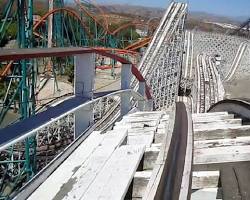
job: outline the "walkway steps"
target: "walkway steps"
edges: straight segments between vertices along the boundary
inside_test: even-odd
[[[242,120],[240,119],[224,119],[226,120],[211,121],[195,122],[193,128],[195,129],[193,130],[206,129],[204,128],[209,129],[212,127],[217,127],[215,128],[221,127],[219,128],[228,127],[234,127],[241,126],[242,124]]]
[[[217,127],[212,127],[208,129],[198,129],[194,130],[194,139],[195,141],[200,140],[210,140],[219,139],[234,138],[242,136],[250,136],[250,125],[247,125],[243,126],[227,127],[223,127],[215,128]]]
[[[194,146],[196,150],[200,149],[213,148],[220,147],[237,146],[241,146],[250,145],[250,137],[238,137],[234,139],[226,139],[208,140],[204,140],[194,141]]]
[[[248,125],[243,126],[241,123],[241,119],[236,119],[231,115],[222,112],[220,113],[206,113],[193,115],[194,133],[194,140],[193,177],[193,182],[192,187],[193,191],[191,200],[205,199],[210,200],[220,199],[227,200],[235,200],[250,199],[249,184],[250,186],[250,126]],[[220,176],[220,182],[218,180]]]
[[[234,115],[230,114],[226,115],[221,115],[208,117],[204,116],[200,116],[194,117],[194,116],[192,117],[194,122],[194,123],[203,122],[213,122],[217,121],[230,119],[234,119]]]
[[[211,164],[226,163],[237,162],[246,161],[250,161],[250,145],[245,145],[247,146],[236,146],[220,147],[201,149],[194,150],[194,164],[196,165],[200,165],[204,164],[206,165]]]

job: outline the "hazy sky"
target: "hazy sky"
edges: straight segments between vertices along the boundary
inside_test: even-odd
[[[187,0],[189,3],[189,9],[192,11],[203,11],[219,15],[230,16],[249,16],[250,18],[250,0]],[[140,5],[154,7],[162,7],[164,8],[169,4],[170,0],[96,0],[97,2],[108,3],[119,3],[135,5]]]

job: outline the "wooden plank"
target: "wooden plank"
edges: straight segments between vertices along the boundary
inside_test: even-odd
[[[164,141],[163,140],[165,139],[165,135],[167,134],[156,133],[154,137],[154,143],[157,143],[155,144],[159,143],[163,143]]]
[[[234,138],[242,136],[250,136],[250,125],[247,125],[243,126],[227,128],[214,128],[214,127],[210,129],[209,130],[205,129],[196,130],[194,133],[194,140],[208,140],[221,139],[230,138]]]
[[[121,122],[127,122],[125,123],[131,122],[129,123],[138,122],[147,122],[154,121],[158,121],[160,120],[160,116],[158,117],[127,117],[125,116],[122,120]]]
[[[132,197],[133,199],[138,198],[142,198],[144,196],[146,189],[148,183],[152,174],[152,171],[150,170],[148,171],[140,171],[135,173],[133,184],[133,188]]]
[[[166,129],[168,124],[167,122],[162,122],[156,127],[159,129]]]
[[[149,116],[158,115],[162,115],[165,113],[161,111],[151,111],[149,112],[138,112],[127,115],[130,116]]]
[[[192,189],[210,188],[216,188],[218,187],[219,179],[219,175],[220,175],[219,171],[200,171],[198,172],[193,172],[192,177]]]
[[[212,127],[216,127],[217,128],[221,127],[222,128],[226,127],[241,126],[242,124],[242,120],[240,119],[231,119],[227,120],[214,121],[206,122],[198,122],[194,123],[194,130],[201,129],[208,129]]]
[[[226,119],[212,120],[214,119],[208,120],[203,119],[205,120],[193,120],[193,123],[196,124],[209,124],[220,123],[218,124],[223,123],[221,124],[227,123],[225,124],[229,123],[242,122],[242,119],[238,118],[234,118],[230,119]]]
[[[37,200],[38,199],[42,196],[44,200],[49,199],[53,199],[58,192],[60,191],[61,187],[69,181],[75,172],[75,171],[79,165],[80,167],[89,157],[96,149],[103,140],[105,135],[101,135],[100,132],[93,132],[93,133],[89,135],[87,139],[65,160],[46,180],[43,184],[38,187],[36,191],[29,197],[29,200],[33,199]]]
[[[148,130],[142,131],[135,131],[131,130],[131,132],[128,132],[128,136],[132,136],[145,135],[154,135],[155,133],[156,132],[151,130],[147,131]]]
[[[194,145],[195,149],[213,148],[218,147],[236,146],[241,146],[250,145],[250,137],[238,137],[234,139],[226,139],[208,140],[204,140],[194,141]]]
[[[219,116],[224,115],[228,115],[228,112],[211,112],[209,113],[193,113],[192,116],[193,117],[208,116],[218,116],[221,115]]]
[[[131,183],[135,173],[138,167],[142,157],[145,150],[145,146],[131,145],[127,145],[121,147],[116,150],[110,159],[105,165],[94,181],[92,183],[88,190],[84,194],[81,199],[91,200],[95,200],[100,199],[105,200],[116,199],[114,200],[124,199],[124,198]]]
[[[140,132],[142,131],[146,131],[144,132],[149,131],[155,131],[157,127],[136,127],[132,128],[127,126],[128,125],[123,124],[125,125],[118,125],[114,127],[114,130],[124,129],[128,129],[128,132],[133,132],[137,131],[135,132],[140,131]]]
[[[152,174],[146,189],[145,194],[142,199],[145,200],[147,200],[154,199],[161,177],[163,170],[165,162],[169,148],[171,137],[172,131],[169,135],[166,135],[164,136],[169,138],[167,139],[165,139],[164,142],[161,147],[160,152],[155,163],[155,165],[153,169]]]
[[[117,147],[118,147],[123,143],[127,136],[127,130],[121,130],[119,131],[115,131],[107,132],[104,136],[103,140],[95,149],[86,160],[79,165],[75,165],[75,168],[73,169],[73,173],[70,177],[67,182],[62,182],[60,189],[55,191],[52,183],[49,187],[44,187],[39,193],[35,192],[30,199],[34,199],[35,200],[39,199],[42,194],[43,200],[52,199],[79,199],[93,181]],[[62,170],[60,175],[58,173],[59,177],[64,176],[69,176]],[[56,177],[53,181],[54,183],[61,179]],[[76,160],[81,160],[81,157],[77,157]]]
[[[217,121],[226,120],[230,119],[234,119],[234,115],[230,114],[228,115],[222,116],[218,115],[220,116],[206,117],[207,116],[199,117],[192,117],[193,121],[193,122],[197,123],[195,122],[207,122],[212,121],[210,122]]]
[[[157,129],[157,134],[164,134],[165,135],[167,130],[165,129]]]
[[[137,135],[129,135],[127,140],[127,144],[131,145],[140,144],[146,145],[146,147],[150,147],[153,142],[154,138],[154,132],[153,134]]]
[[[250,161],[250,146],[248,145],[244,146],[235,146],[221,147],[202,149],[195,149],[194,152],[194,163],[195,165],[208,164],[227,163],[236,162],[246,161]]]
[[[146,148],[146,150],[144,156],[143,166],[143,170],[152,170],[154,167],[160,151],[159,147],[149,147],[151,148]]]

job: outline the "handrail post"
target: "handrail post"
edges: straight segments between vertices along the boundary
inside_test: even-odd
[[[76,55],[74,59],[75,63],[74,77],[74,91],[75,97],[84,98],[90,101],[93,97],[94,79],[95,75],[94,70],[95,72],[95,63],[94,54],[92,53],[85,53],[87,54],[82,54]],[[93,110],[93,106],[87,106],[87,107],[80,109],[74,113],[74,120],[75,124],[74,133],[74,138],[76,138],[84,132],[94,121]]]
[[[121,89],[123,90],[130,89],[130,87],[132,75],[131,68],[132,70],[132,64],[124,64],[122,65],[121,74]],[[131,94],[129,93],[122,93],[121,96],[121,116],[123,116],[129,112],[131,108],[130,100],[131,96]]]
[[[146,86],[145,81],[139,81],[139,87],[138,91],[145,99],[146,94],[145,96]],[[145,100],[139,100],[138,102],[138,106],[139,110],[144,111],[145,107]]]

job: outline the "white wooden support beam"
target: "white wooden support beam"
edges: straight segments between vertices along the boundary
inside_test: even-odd
[[[89,99],[90,101],[93,97],[94,80],[95,74],[95,63],[94,54],[92,53],[87,53],[89,54],[84,54],[76,55],[74,59],[75,63],[74,80],[74,93],[76,97]],[[75,112],[74,118],[75,126],[74,133],[74,137],[76,138],[81,134],[92,124],[94,120],[93,111],[93,106],[88,106]]]
[[[74,120],[75,124],[74,129],[74,139],[75,139],[79,136],[89,127],[94,124],[94,120],[93,105],[87,105],[89,106],[85,106],[85,107],[78,110],[74,113]]]
[[[146,87],[145,81],[140,81],[139,83],[139,87],[138,92],[144,97],[145,97],[145,93]],[[145,106],[145,101],[141,100],[138,102],[138,106],[139,110],[143,111]]]
[[[74,92],[75,96],[79,97],[83,97],[87,98],[92,99],[93,95],[94,82],[95,70],[95,63],[94,54],[92,53],[87,53],[89,54],[84,54],[76,55],[75,58],[75,71],[74,78],[75,76],[74,85]]]
[[[130,89],[131,80],[132,76],[132,70],[131,72],[132,66],[132,64],[124,64],[122,65],[121,76],[121,89],[123,90]],[[131,108],[130,100],[131,96],[130,94],[126,93],[122,93],[121,96],[121,116],[123,116],[129,112]]]
[[[149,99],[147,102],[147,103],[145,107],[145,111],[152,111],[153,109],[153,99]]]

